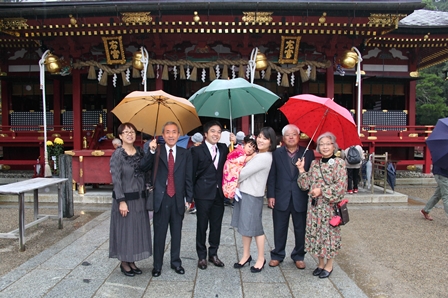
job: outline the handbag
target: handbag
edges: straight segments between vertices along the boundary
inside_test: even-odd
[[[347,205],[349,200],[345,199],[343,200],[334,206],[336,216],[338,216],[342,219],[341,220],[340,224],[343,225],[347,224],[349,221],[349,215]]]
[[[155,156],[155,162],[152,171],[152,176],[151,183],[147,183],[146,186],[145,192],[146,196],[146,210],[150,211],[154,211],[154,189],[155,181],[160,155],[159,145],[158,147]]]
[[[349,222],[349,218],[348,207],[347,208],[348,201],[347,199],[343,199],[342,201],[337,204],[334,204],[334,212],[335,212],[334,216],[330,219],[330,222],[329,222],[331,226],[336,227],[340,225],[344,225],[348,223]],[[323,179],[326,185],[329,185],[325,179],[323,174],[322,171],[320,161],[319,162],[319,168]]]

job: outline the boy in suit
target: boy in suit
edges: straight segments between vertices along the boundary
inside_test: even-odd
[[[222,181],[223,167],[228,153],[228,149],[226,145],[218,142],[221,138],[222,126],[218,121],[210,121],[203,126],[205,138],[205,142],[197,147],[192,147],[191,151],[193,162],[193,175],[194,195],[197,212],[196,248],[198,257],[198,267],[201,269],[207,269],[207,258],[206,235],[208,226],[210,226],[209,238],[208,261],[219,267],[224,267],[224,263],[219,259],[217,253],[220,243],[221,229],[224,210],[224,196],[222,190]]]

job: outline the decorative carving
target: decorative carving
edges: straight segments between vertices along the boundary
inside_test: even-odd
[[[368,24],[373,25],[394,26],[397,30],[398,24],[401,19],[407,16],[406,14],[379,14],[371,13]]]
[[[105,49],[106,56],[108,65],[109,64],[122,64],[126,63],[126,59],[123,45],[122,40],[122,36],[117,36],[119,37],[102,37]]]
[[[95,156],[102,156],[106,153],[105,152],[100,150],[96,150],[90,153],[92,154],[90,155]]]
[[[253,23],[251,22],[260,23],[267,23],[272,22],[273,19],[271,15],[274,13],[272,12],[243,12],[244,16],[242,18],[243,21]]]
[[[279,59],[279,63],[284,64],[297,64],[298,60],[299,45],[301,37],[299,36],[294,37],[292,36],[281,36],[281,46]]]
[[[151,12],[127,12],[125,13],[121,13],[122,17],[122,21],[126,23],[139,23],[150,22],[152,21],[152,17],[150,15]]]
[[[18,29],[16,28],[26,29],[29,27],[27,23],[27,19],[21,18],[8,18],[0,20],[0,30],[7,29]]]

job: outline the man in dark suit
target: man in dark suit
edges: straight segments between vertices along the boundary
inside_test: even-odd
[[[305,236],[306,218],[308,198],[307,191],[302,191],[298,186],[297,181],[299,172],[295,164],[298,158],[302,157],[306,149],[299,146],[300,131],[297,126],[289,124],[282,129],[283,140],[284,146],[274,151],[273,156],[273,160],[267,184],[267,188],[268,206],[273,209],[274,243],[275,247],[271,252],[271,260],[268,266],[275,267],[281,263],[286,255],[285,251],[290,215],[293,221],[295,241],[295,245],[294,249],[291,253],[291,257],[298,269],[305,269],[306,266],[304,260],[305,252],[304,248],[305,242]],[[313,150],[308,150],[305,154],[305,168],[307,172],[313,159],[315,159]]]
[[[151,274],[155,277],[160,276],[163,263],[163,258],[168,225],[170,226],[171,242],[171,267],[176,273],[181,274],[185,273],[180,257],[181,237],[182,223],[185,211],[185,207],[189,207],[193,197],[192,168],[192,160],[190,152],[182,147],[176,146],[180,133],[178,124],[174,122],[168,122],[163,126],[162,135],[166,145],[157,146],[156,139],[152,140],[149,146],[150,150],[141,161],[140,166],[144,171],[153,170],[157,162],[154,157],[159,155],[159,158],[153,192],[154,198],[154,215],[153,219],[154,237],[154,255],[153,259],[154,267]],[[156,150],[160,150],[160,154],[156,155]]]
[[[218,142],[221,136],[222,128],[221,124],[217,121],[210,121],[203,126],[205,137],[205,142],[199,146],[191,148],[191,152],[193,160],[193,171],[194,195],[197,212],[196,248],[199,260],[197,265],[201,269],[207,269],[207,258],[206,235],[208,226],[210,226],[209,235],[209,239],[208,260],[218,267],[224,267],[224,263],[218,258],[217,252],[220,244],[221,230],[224,208],[224,196],[222,190],[222,183],[223,167],[227,157],[228,149],[226,145]]]

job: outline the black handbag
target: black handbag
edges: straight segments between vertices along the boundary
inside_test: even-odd
[[[146,186],[145,192],[146,196],[146,210],[150,211],[154,211],[154,189],[156,174],[157,172],[160,155],[160,150],[158,145],[157,151],[155,155],[155,162],[152,171],[152,178],[151,183],[147,183]],[[151,154],[150,151],[149,154]]]

